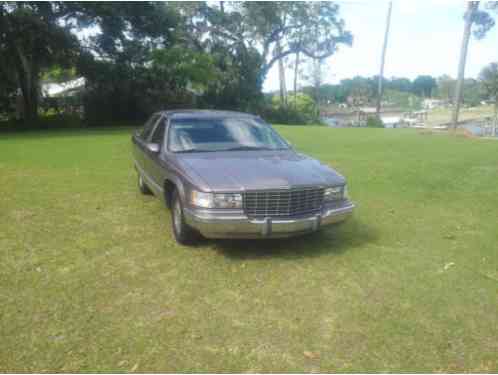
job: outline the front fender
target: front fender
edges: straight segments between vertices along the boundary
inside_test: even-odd
[[[187,191],[185,182],[177,175],[171,175],[167,177],[163,180],[164,191],[163,198],[168,208],[172,207],[171,206],[171,201],[173,190],[176,189],[183,203],[187,202]]]

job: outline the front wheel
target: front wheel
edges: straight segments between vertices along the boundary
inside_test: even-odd
[[[176,190],[173,193],[171,209],[172,220],[172,227],[174,236],[177,242],[183,245],[190,245],[194,243],[198,238],[197,233],[186,223],[184,218],[182,202],[180,197]]]
[[[145,183],[143,178],[139,172],[138,175],[138,187],[140,192],[145,195],[149,195],[153,193],[151,191],[149,188]]]

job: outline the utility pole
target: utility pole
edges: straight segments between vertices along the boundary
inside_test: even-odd
[[[380,72],[378,80],[378,90],[377,94],[376,113],[377,117],[380,117],[381,104],[383,92],[383,85],[384,69],[386,52],[388,40],[390,25],[392,6],[392,1],[390,1],[388,6],[388,10],[386,24],[383,46],[381,58]]]
[[[464,26],[464,30],[461,47],[460,54],[458,69],[458,75],[457,82],[454,99],[454,109],[452,119],[452,123],[453,129],[456,129],[458,125],[458,121],[459,113],[462,97],[466,60],[468,48],[471,32],[474,12],[478,9],[479,5],[479,1],[468,1],[467,4],[467,9],[464,18],[465,22]]]

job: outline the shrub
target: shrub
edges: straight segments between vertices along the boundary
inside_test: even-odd
[[[375,116],[372,116],[367,118],[366,126],[368,127],[375,128],[383,128],[384,126],[384,125],[381,119]]]
[[[384,106],[389,106],[397,108],[403,111],[409,111],[418,110],[422,109],[423,98],[420,97],[411,93],[399,91],[398,90],[386,89],[383,98],[384,101],[388,103],[388,104]]]
[[[295,98],[292,94],[287,97],[287,106],[281,102],[280,96],[274,95],[264,106],[259,112],[267,120],[271,122],[283,124],[302,124],[319,123],[319,111],[317,105],[311,97],[302,93],[298,93]]]

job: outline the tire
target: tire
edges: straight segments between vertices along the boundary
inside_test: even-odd
[[[185,222],[183,211],[183,207],[180,196],[175,189],[172,196],[171,213],[171,221],[172,229],[175,239],[179,244],[186,245],[193,245],[199,238],[198,233]]]
[[[138,175],[138,187],[140,192],[145,195],[151,195],[152,193],[152,192],[146,184],[139,172]]]

